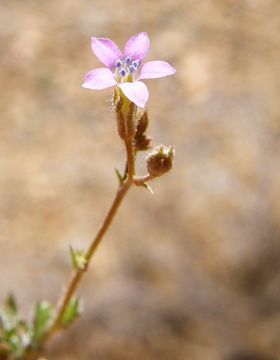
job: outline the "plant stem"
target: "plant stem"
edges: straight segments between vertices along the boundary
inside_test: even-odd
[[[120,205],[126,194],[130,188],[133,184],[133,179],[135,172],[135,161],[133,140],[129,140],[125,141],[126,152],[127,162],[127,177],[125,181],[120,183],[119,187],[112,203],[95,237],[89,247],[85,255],[87,262],[88,266],[97,248],[111,224],[114,217]],[[46,334],[44,338],[44,342],[48,340],[61,326],[61,321],[65,311],[81,280],[86,271],[87,270],[75,269],[72,273],[65,291],[60,299],[57,304],[57,312],[54,320],[50,328]]]
[[[143,184],[154,179],[155,178],[154,176],[150,174],[147,174],[141,177],[134,177],[133,181],[136,186],[143,186]]]

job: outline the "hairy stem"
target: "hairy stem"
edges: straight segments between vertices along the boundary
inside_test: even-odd
[[[127,172],[128,172],[126,180],[120,184],[112,203],[95,237],[89,247],[85,255],[88,266],[97,248],[111,224],[114,217],[121,203],[129,189],[133,184],[133,179],[135,171],[135,161],[133,140],[129,140],[125,141],[127,164]],[[87,270],[75,269],[72,273],[65,291],[57,304],[57,310],[55,318],[51,326],[44,339],[44,342],[48,340],[61,326],[61,321],[68,305],[86,271]]]
[[[141,177],[134,177],[134,180],[133,181],[136,186],[144,186],[142,185],[149,181],[153,180],[155,178],[154,176],[150,174],[147,174]]]

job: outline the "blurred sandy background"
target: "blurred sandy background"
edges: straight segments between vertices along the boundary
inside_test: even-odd
[[[280,115],[280,2],[276,0],[163,0],[159,1],[89,0],[1,0],[0,5],[0,150],[0,301],[9,292],[14,292],[26,317],[36,299],[47,298],[54,303],[69,273],[68,245],[83,247],[88,245],[109,205],[117,186],[114,167],[122,168],[123,148],[116,134],[115,122],[110,109],[110,90],[96,92],[80,88],[85,73],[101,65],[90,50],[90,36],[110,37],[122,47],[131,35],[146,30],[152,41],[148,59],[164,59],[178,68],[176,76],[147,82],[151,93],[149,103],[151,121],[150,134],[156,143],[174,144],[178,153],[173,172],[153,183],[154,195],[137,188],[130,193],[103,243],[79,292],[84,300],[85,314],[70,332],[52,342],[47,356],[49,360],[143,360],[169,359],[176,360],[263,360],[280,358]]]

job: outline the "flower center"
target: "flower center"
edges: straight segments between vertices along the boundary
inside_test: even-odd
[[[124,59],[125,60],[119,59],[117,60],[115,64],[115,75],[117,79],[118,82],[127,82],[125,81],[131,82],[135,81],[135,74],[137,71],[139,67],[140,62],[137,60],[132,60],[129,56]]]

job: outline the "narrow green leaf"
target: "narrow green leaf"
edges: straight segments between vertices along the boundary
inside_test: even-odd
[[[9,331],[16,328],[17,324],[19,320],[19,316],[17,312],[17,306],[14,298],[12,295],[8,296],[4,303],[4,304],[0,309],[0,328],[4,330],[5,331]]]
[[[154,191],[153,190],[148,183],[144,182],[143,183],[141,186],[142,186],[148,190],[149,190],[151,194],[154,194]]]
[[[81,304],[79,299],[75,297],[72,297],[72,298],[67,307],[68,308],[66,308],[61,320],[61,325],[65,327],[67,327],[73,323],[81,314],[82,310],[81,308]]]
[[[87,265],[87,261],[84,250],[80,250],[70,247],[70,249],[72,265],[75,269],[80,270],[86,270]]]
[[[7,298],[5,302],[5,306],[6,310],[10,312],[10,313],[15,315],[16,314],[18,310],[17,308],[17,304],[15,298],[11,293]]]
[[[45,334],[48,328],[53,317],[53,309],[52,305],[45,301],[44,301],[37,303],[35,310],[34,318],[33,323],[33,339],[37,342],[41,340]]]
[[[120,184],[122,184],[124,180],[123,176],[122,175],[118,169],[115,169],[115,172]]]
[[[23,359],[23,356],[26,352],[30,344],[31,340],[31,330],[29,326],[26,321],[22,319],[17,311],[17,306],[15,300],[13,296],[9,296],[4,303],[3,307],[0,310],[0,359]]]

